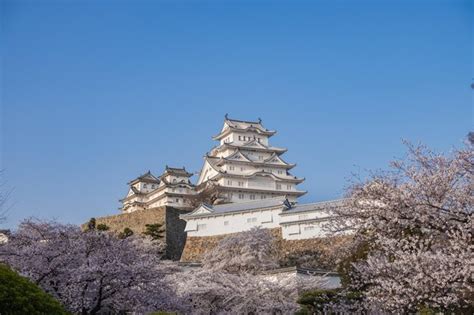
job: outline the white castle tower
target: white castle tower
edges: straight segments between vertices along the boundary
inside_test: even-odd
[[[166,166],[164,172],[159,178],[154,176],[150,171],[129,182],[129,190],[125,198],[121,199],[122,207],[119,209],[123,212],[132,212],[138,210],[143,210],[150,209],[162,206],[171,206],[177,208],[188,208],[192,207],[190,199],[195,195],[195,186],[190,182],[191,173],[187,172],[185,168],[176,168]]]
[[[289,164],[280,157],[288,149],[275,147],[269,145],[269,138],[277,132],[263,128],[261,119],[255,122],[230,119],[226,113],[223,128],[219,134],[212,138],[220,143],[205,156],[205,161],[197,183],[197,187],[202,187],[206,184],[213,184],[221,195],[229,202],[239,202],[283,196],[287,197],[289,201],[295,201],[300,196],[304,195],[306,191],[297,190],[297,185],[305,180],[302,178],[298,178],[288,172],[297,164]]]

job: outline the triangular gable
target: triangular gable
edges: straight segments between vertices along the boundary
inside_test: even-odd
[[[211,206],[209,206],[205,204],[201,204],[199,207],[187,215],[190,216],[195,215],[210,214],[214,212],[214,211]]]
[[[268,163],[284,165],[288,165],[289,164],[282,159],[276,154],[274,153],[267,159],[264,162]]]
[[[207,157],[201,171],[197,184],[198,185],[206,181],[211,179],[221,172],[221,170],[210,161],[208,157]]]
[[[129,197],[135,194],[134,188],[136,188],[132,186],[133,188],[130,188],[128,192],[127,197]]]
[[[243,153],[238,150],[237,151],[226,158],[224,159],[229,160],[244,161],[248,162],[252,162],[251,160],[246,157]]]
[[[244,144],[243,147],[253,147],[262,148],[266,149],[267,147],[261,143],[259,142],[255,139],[252,140]]]
[[[154,181],[158,181],[160,180],[153,175],[151,174],[147,174],[145,175],[140,177],[140,180],[147,180]]]
[[[254,173],[246,176],[248,178],[259,176],[262,177],[270,177],[274,179],[274,180],[278,180],[281,179],[272,173],[263,171],[258,171]]]

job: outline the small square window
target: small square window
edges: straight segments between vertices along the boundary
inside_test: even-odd
[[[251,218],[247,218],[247,223],[255,223],[257,220],[257,218],[255,217]]]
[[[229,225],[229,221],[224,221],[224,226],[228,226]]]

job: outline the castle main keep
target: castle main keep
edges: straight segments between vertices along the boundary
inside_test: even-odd
[[[277,131],[266,129],[261,120],[251,121],[232,119],[226,115],[220,132],[211,139],[219,142],[204,157],[204,163],[195,183],[190,179],[194,176],[183,167],[179,168],[166,166],[160,177],[148,172],[129,182],[128,194],[121,200],[122,204],[121,210],[123,214],[151,212],[158,208],[163,209],[164,216],[175,217],[174,221],[162,220],[165,225],[173,223],[173,227],[165,226],[166,230],[174,231],[169,236],[169,240],[176,240],[178,251],[185,249],[181,260],[188,261],[198,259],[203,252],[217,240],[228,234],[237,233],[256,227],[270,229],[286,244],[305,244],[310,241],[326,239],[327,233],[323,225],[330,219],[334,209],[347,206],[347,199],[335,200],[304,204],[298,203],[298,198],[307,192],[297,187],[306,179],[295,176],[289,172],[297,165],[285,161],[282,156],[288,149],[270,145],[270,139]]]

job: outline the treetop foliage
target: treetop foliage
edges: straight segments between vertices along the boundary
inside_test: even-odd
[[[20,315],[24,314],[39,315],[45,314],[56,315],[68,314],[61,305],[60,303],[29,280],[19,275],[4,264],[0,264],[0,314]]]

